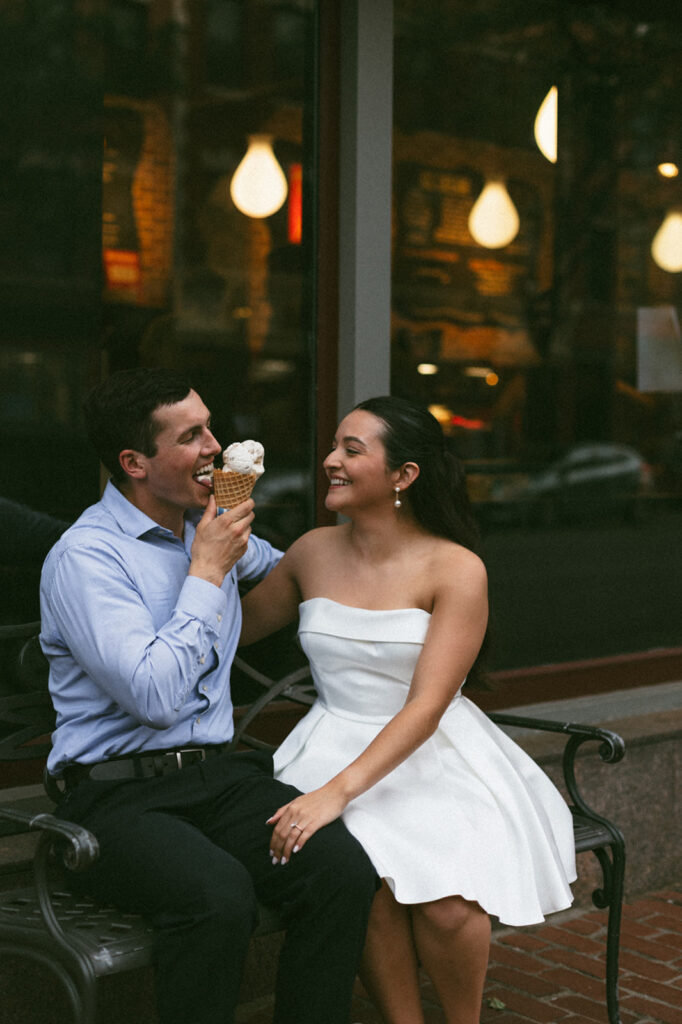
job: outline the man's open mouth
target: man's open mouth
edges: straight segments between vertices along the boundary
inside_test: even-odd
[[[213,475],[214,467],[212,464],[203,467],[193,475],[196,481],[205,485],[211,484]]]

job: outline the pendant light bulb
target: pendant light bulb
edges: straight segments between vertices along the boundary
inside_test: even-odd
[[[468,228],[473,238],[479,245],[493,249],[501,248],[509,244],[517,235],[520,223],[518,213],[503,181],[493,180],[487,182],[480,195],[473,206],[468,219]]]
[[[682,271],[682,209],[674,209],[669,211],[654,237],[651,248],[652,257],[658,266],[667,272],[674,273]]]
[[[270,216],[279,210],[286,199],[288,188],[285,175],[273,152],[272,145],[272,137],[267,135],[250,135],[247,152],[237,168],[230,184],[230,194],[237,208],[246,215],[253,218],[264,218]]]
[[[558,91],[556,86],[552,86],[549,90],[540,106],[534,122],[534,137],[540,151],[550,162],[556,163],[558,150],[557,143],[558,121]]]

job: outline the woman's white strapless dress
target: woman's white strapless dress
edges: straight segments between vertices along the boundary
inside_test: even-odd
[[[379,875],[387,881],[399,903],[422,903],[457,894],[475,902],[506,925],[525,925],[541,922],[546,914],[568,907],[573,901],[569,883],[576,879],[572,818],[564,799],[535,762],[460,691],[444,714],[434,735],[381,781],[350,803],[343,814],[344,823],[365,848]],[[326,598],[314,598],[301,603],[299,635],[319,695],[316,703],[280,746],[275,756],[275,776],[305,792],[319,787],[359,756],[390,718],[403,707],[430,621],[430,613],[414,608],[378,611],[346,606]]]

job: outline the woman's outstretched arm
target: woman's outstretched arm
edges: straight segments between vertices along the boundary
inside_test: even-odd
[[[269,575],[242,598],[242,625],[239,646],[250,644],[278,630],[296,618],[300,601],[300,594],[295,577],[292,572],[292,559],[288,551]]]

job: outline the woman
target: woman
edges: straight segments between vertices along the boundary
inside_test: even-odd
[[[487,583],[484,565],[472,549],[476,538],[460,467],[447,451],[440,425],[428,412],[404,400],[387,397],[363,401],[342,422],[324,464],[330,484],[325,507],[348,518],[342,525],[313,530],[295,542],[274,571],[244,599],[243,643],[251,643],[300,615],[299,633],[318,690],[319,700],[279,748],[275,760],[276,775],[305,793],[274,813],[271,855],[284,865],[321,826],[340,816],[365,847],[383,881],[373,907],[361,972],[362,979],[388,1024],[423,1022],[418,983],[418,963],[429,973],[450,1024],[478,1024],[490,939],[489,913],[509,924],[530,924],[570,904],[575,870],[571,815],[562,798],[536,764],[460,692],[465,679],[476,675],[476,662],[487,626]]]

